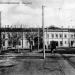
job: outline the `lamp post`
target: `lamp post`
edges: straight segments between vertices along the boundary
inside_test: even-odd
[[[46,7],[42,5],[42,23],[43,35],[43,56],[45,60],[45,39],[44,28],[44,7]]]

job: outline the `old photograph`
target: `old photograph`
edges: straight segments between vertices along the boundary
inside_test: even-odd
[[[75,0],[0,0],[0,75],[75,75]]]

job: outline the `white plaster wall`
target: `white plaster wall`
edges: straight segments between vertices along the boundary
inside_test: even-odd
[[[47,45],[47,41],[50,45],[50,41],[55,40],[53,41],[58,41],[58,45],[60,48],[60,41],[63,41],[63,46],[68,47],[69,45],[68,41],[71,40],[69,41],[74,40],[74,32],[45,32],[45,45]],[[61,38],[60,39],[60,35],[61,33],[63,37]],[[54,34],[54,38],[51,37],[52,34]],[[58,38],[57,39],[56,34],[58,34]],[[65,39],[65,35],[66,33],[67,37]],[[73,38],[70,36],[73,35]],[[65,42],[66,40],[66,44]],[[48,34],[48,35],[47,36],[47,34]],[[49,37],[48,38],[48,36],[49,36]]]

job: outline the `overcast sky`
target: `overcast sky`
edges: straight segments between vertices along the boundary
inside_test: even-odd
[[[54,26],[58,26],[62,27],[60,26],[66,27],[70,26],[71,27],[75,27],[75,0],[0,0],[0,2],[11,2],[9,1],[14,2],[32,2],[32,4],[24,5],[26,4],[0,4],[1,17],[2,21],[0,22],[2,22],[2,26],[8,25],[12,26],[10,25],[16,25],[18,26],[22,24],[25,26],[23,27],[34,27],[39,26],[41,27],[42,26],[41,13],[42,15],[41,11],[42,13],[41,7],[43,3],[45,6],[44,11],[45,15],[45,19],[44,23],[45,21],[45,26],[49,26],[54,25]]]

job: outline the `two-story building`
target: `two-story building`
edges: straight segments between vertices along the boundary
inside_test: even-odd
[[[69,28],[71,29],[66,28],[62,28],[52,27],[48,27],[50,28],[46,28],[45,31],[45,45],[48,46],[49,45],[51,41],[56,41],[58,45],[58,47],[69,47],[70,45],[70,47],[74,46],[75,38],[75,29]]]

